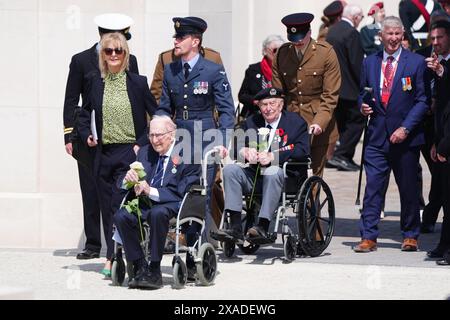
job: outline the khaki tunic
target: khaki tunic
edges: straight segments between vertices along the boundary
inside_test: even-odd
[[[164,71],[164,65],[168,64],[180,58],[174,55],[174,50],[172,49],[163,52],[159,55],[157,65],[156,65],[151,86],[150,85],[151,92],[155,98],[158,104],[161,97],[162,91],[162,86]],[[201,47],[200,53],[204,58],[216,63],[223,65],[220,55],[221,54],[211,48]]]
[[[338,133],[334,115],[334,110],[337,104],[341,82],[340,66],[336,55],[331,45],[326,42],[316,41],[311,39],[300,64],[297,55],[295,47],[292,43],[287,43],[280,47],[272,67],[273,73],[272,84],[273,86],[284,90],[287,98],[287,107],[288,111],[297,112],[304,118],[308,125],[317,124],[322,128],[323,133],[313,138],[312,147],[323,146],[336,142],[338,138]]]

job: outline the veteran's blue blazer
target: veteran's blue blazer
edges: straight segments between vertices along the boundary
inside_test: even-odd
[[[369,56],[363,61],[363,65],[361,77],[359,101],[359,107],[361,108],[364,87],[372,87],[375,100],[371,105],[373,112],[370,117],[370,122],[367,132],[368,144],[375,146],[381,146],[391,135],[398,127],[406,127],[410,132],[406,140],[402,143],[406,146],[417,146],[425,143],[423,131],[422,121],[429,107],[430,97],[430,92],[428,84],[427,86],[426,65],[423,57],[404,49],[402,49],[392,86],[390,97],[386,109],[382,106],[381,99],[380,80],[383,55],[383,50],[377,53]],[[412,86],[411,90],[403,90],[402,80],[408,77],[411,79]]]

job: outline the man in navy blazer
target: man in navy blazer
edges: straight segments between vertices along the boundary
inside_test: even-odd
[[[231,222],[230,229],[221,229],[213,236],[221,241],[232,238],[238,242],[244,240],[241,221],[242,201],[243,194],[251,194],[255,177],[257,178],[256,189],[257,194],[262,192],[262,202],[258,217],[258,224],[248,230],[247,237],[268,239],[267,233],[271,218],[278,206],[284,184],[283,164],[288,160],[301,161],[306,161],[309,155],[310,145],[306,121],[296,113],[283,110],[284,105],[283,94],[281,90],[274,88],[268,88],[260,91],[254,98],[258,103],[261,113],[253,115],[246,119],[242,128],[245,133],[241,149],[238,141],[236,150],[239,150],[237,157],[242,162],[249,162],[251,166],[243,168],[240,164],[229,164],[224,167],[223,174],[225,197],[225,209],[229,214]],[[258,146],[252,145],[252,141],[258,141]],[[238,134],[237,141],[241,140]]]
[[[136,195],[144,195],[149,197],[152,204],[151,208],[145,204],[140,205],[142,212],[143,219],[148,221],[150,226],[150,266],[148,266],[141,247],[139,237],[138,220],[136,216],[130,213],[124,208],[120,209],[113,218],[123,242],[128,262],[133,264],[137,272],[135,277],[128,285],[133,288],[160,288],[162,284],[160,265],[162,258],[170,219],[177,215],[182,200],[191,185],[198,182],[201,171],[199,165],[185,164],[177,154],[173,151],[175,143],[176,126],[168,116],[155,116],[150,123],[150,132],[149,137],[151,145],[147,145],[138,150],[137,161],[141,162],[146,173],[145,180],[140,181],[137,172],[131,168],[123,179],[119,179],[120,183],[124,185],[128,182],[136,183],[133,190]]]
[[[430,93],[425,80],[426,63],[422,57],[402,48],[403,26],[400,19],[396,17],[388,17],[383,21],[380,33],[384,46],[384,50],[365,59],[362,68],[359,104],[362,113],[366,116],[370,115],[370,120],[367,132],[367,144],[365,148],[364,166],[366,171],[366,185],[363,208],[360,220],[360,232],[362,240],[358,245],[353,248],[355,252],[370,252],[377,249],[378,227],[384,194],[384,187],[392,168],[400,192],[401,210],[400,220],[403,242],[401,247],[402,251],[416,251],[418,247],[417,239],[419,235],[420,223],[417,171],[420,147],[424,142],[422,122],[429,107]],[[373,97],[367,98],[365,87],[373,88]]]

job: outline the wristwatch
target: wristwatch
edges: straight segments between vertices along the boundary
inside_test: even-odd
[[[405,127],[400,127],[403,131],[405,134],[406,135],[407,135],[411,132]]]

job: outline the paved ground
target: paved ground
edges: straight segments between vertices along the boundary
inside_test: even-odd
[[[426,251],[432,249],[437,242],[440,230],[440,223],[435,234],[420,236],[420,251],[412,253],[400,252],[399,207],[398,193],[393,179],[387,195],[386,217],[380,224],[381,234],[378,251],[368,254],[354,254],[350,247],[359,241],[358,223],[359,213],[354,205],[358,173],[339,172],[332,169],[326,171],[325,180],[329,183],[335,199],[337,220],[334,239],[322,256],[314,258],[299,258],[289,264],[283,257],[283,248],[280,240],[273,246],[261,248],[256,255],[242,255],[238,249],[234,258],[227,260],[219,250],[219,273],[213,286],[203,287],[191,284],[180,290],[172,289],[171,254],[165,257],[162,264],[164,288],[156,291],[146,291],[130,290],[125,287],[115,287],[99,273],[103,265],[104,259],[81,261],[75,259],[76,249],[61,248],[56,250],[0,249],[0,299],[6,291],[28,298],[47,299],[240,299],[446,299],[450,298],[450,268],[440,267],[426,257]],[[429,172],[425,169],[424,188],[427,194],[430,180]]]

